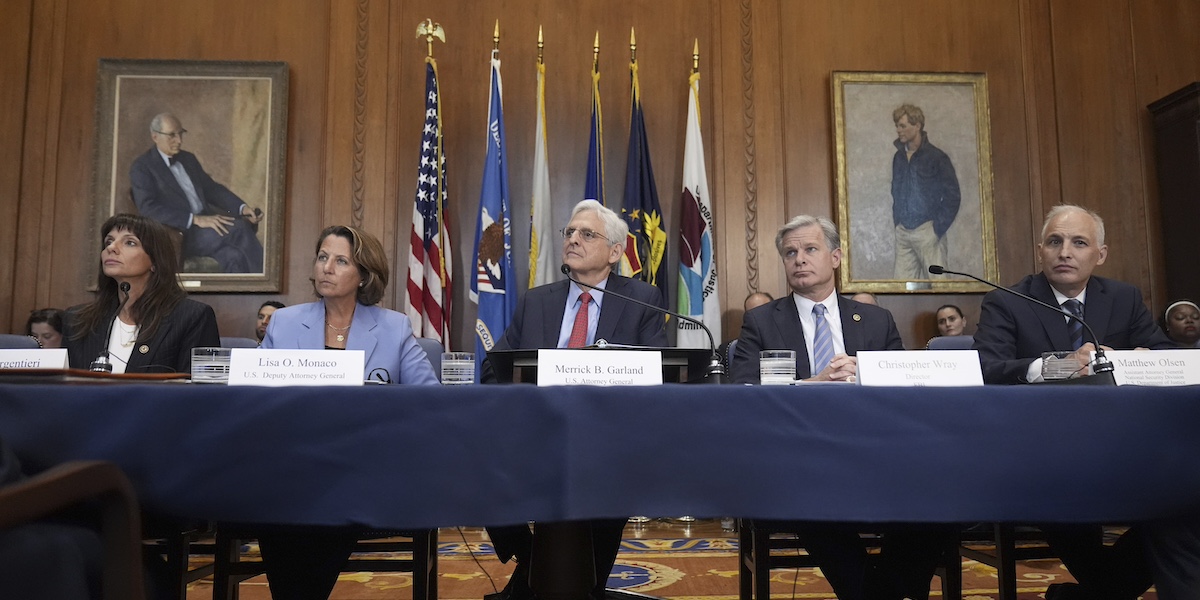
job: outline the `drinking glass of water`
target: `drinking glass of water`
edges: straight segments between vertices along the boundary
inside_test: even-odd
[[[475,357],[473,352],[444,352],[442,356],[441,371],[441,380],[443,385],[466,385],[473,384],[475,379]]]
[[[795,350],[765,350],[760,353],[760,384],[765,385],[791,385],[796,378]]]
[[[192,349],[191,372],[193,383],[227,383],[229,378],[231,348],[207,347],[196,347]]]

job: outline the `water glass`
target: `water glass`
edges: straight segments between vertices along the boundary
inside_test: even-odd
[[[443,385],[468,385],[474,383],[475,377],[475,357],[473,352],[444,352],[442,356],[441,369],[441,380]]]
[[[765,350],[760,353],[760,384],[765,385],[790,385],[796,380],[795,350]]]
[[[197,347],[192,349],[191,369],[192,383],[227,383],[229,378],[231,348],[209,347]]]

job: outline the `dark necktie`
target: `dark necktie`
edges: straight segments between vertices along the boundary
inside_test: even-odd
[[[168,160],[169,166],[173,166],[177,161],[177,157],[174,155],[168,156]]]
[[[826,318],[826,307],[822,304],[815,304],[813,308],[814,328],[814,342],[813,357],[814,361],[811,371],[811,375],[816,375],[829,365],[834,357],[834,348],[832,334]]]
[[[568,342],[567,348],[581,348],[587,345],[588,323],[588,308],[591,298],[589,293],[585,292],[579,297],[581,304],[576,315]]]
[[[1083,304],[1075,299],[1069,299],[1062,304],[1063,308],[1080,320],[1071,319],[1068,323],[1068,329],[1072,344],[1072,349],[1077,350],[1083,345],[1083,329],[1082,320],[1084,315],[1083,310]]]

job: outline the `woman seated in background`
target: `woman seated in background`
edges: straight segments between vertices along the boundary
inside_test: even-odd
[[[56,349],[62,347],[63,311],[55,308],[45,308],[32,311],[27,322],[26,335],[37,339],[42,349]]]
[[[319,301],[278,309],[272,316],[261,346],[265,349],[307,349],[362,350],[365,354],[364,379],[371,375],[393,383],[436,385],[439,381],[425,353],[417,343],[406,315],[376,306],[387,289],[390,270],[383,247],[375,237],[355,227],[331,226],[322,231],[317,241],[311,281]],[[280,528],[260,535],[259,544],[272,597],[276,599],[319,599],[328,598],[358,539],[359,530],[349,528],[296,529]]]
[[[1195,348],[1200,347],[1200,307],[1188,300],[1180,300],[1169,305],[1160,321],[1160,325],[1168,337],[1180,347],[1185,348]]]
[[[966,324],[965,318],[960,308],[955,305],[949,304],[939,307],[935,314],[939,335],[944,336],[955,336],[964,335]]]
[[[180,258],[170,231],[156,221],[134,214],[116,214],[102,225],[97,283],[98,293],[92,302],[69,309],[64,320],[64,336],[71,368],[87,369],[103,355],[114,373],[190,372],[192,348],[220,346],[219,334],[214,311],[208,305],[189,299],[179,283],[177,273]]]

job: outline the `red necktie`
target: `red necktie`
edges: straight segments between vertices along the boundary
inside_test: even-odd
[[[579,297],[581,304],[576,315],[568,342],[567,348],[581,348],[586,346],[588,330],[588,306],[591,300],[590,294],[585,292]]]

